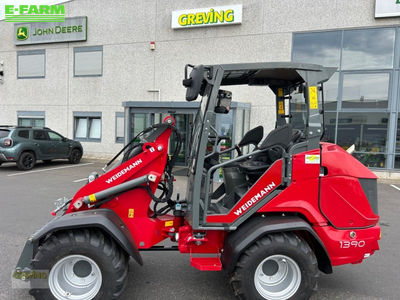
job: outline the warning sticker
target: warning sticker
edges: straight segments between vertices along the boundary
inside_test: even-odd
[[[310,109],[318,109],[318,104],[317,87],[315,86],[310,86],[309,89],[309,105]]]
[[[170,221],[166,221],[165,223],[165,227],[172,227],[174,222],[172,220]]]
[[[305,155],[305,164],[320,164],[320,155]]]
[[[284,106],[284,102],[282,101],[278,101],[278,113],[279,115],[283,115],[285,113]]]
[[[134,209],[132,208],[128,210],[128,218],[134,218]]]
[[[283,97],[283,88],[278,88],[278,97]]]

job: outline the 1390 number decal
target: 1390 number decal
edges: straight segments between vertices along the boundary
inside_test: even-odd
[[[340,248],[346,249],[349,248],[360,248],[364,247],[366,243],[365,242],[364,240],[359,241],[355,241],[356,240],[352,241],[340,241]]]

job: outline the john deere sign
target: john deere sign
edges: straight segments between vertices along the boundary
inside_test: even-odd
[[[81,17],[65,18],[65,22],[28,23],[22,23],[14,24],[14,41],[15,45],[25,45],[47,43],[67,42],[76,41],[87,41],[87,17]]]
[[[28,28],[24,26],[19,26],[21,27],[18,27],[16,36],[18,40],[22,41],[27,39],[29,35]]]

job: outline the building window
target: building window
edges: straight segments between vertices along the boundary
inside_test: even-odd
[[[88,47],[78,47],[74,48],[74,76],[76,77],[102,76],[103,70],[103,46],[92,46]]]
[[[349,108],[353,109],[356,108],[360,109],[367,108],[387,108],[388,104],[389,83],[390,75],[389,73],[381,73],[363,74],[347,73],[343,75],[342,104],[342,108]]]
[[[45,50],[31,50],[29,51],[17,51],[17,79],[38,78],[45,78]]]
[[[74,139],[82,141],[101,141],[101,112],[74,112]]]
[[[116,119],[115,128],[116,142],[119,143],[124,143],[124,139],[125,135],[124,133],[125,131],[124,120],[125,122],[124,113],[122,112],[116,112]]]
[[[324,133],[323,140],[336,143],[346,149],[354,143],[355,147],[354,156],[367,166],[373,168],[400,168],[400,159],[398,149],[394,147],[395,129],[395,120],[387,110],[394,107],[395,95],[400,92],[400,86],[394,79],[397,71],[394,67],[396,58],[394,54],[400,50],[396,36],[396,28],[392,27],[356,29],[321,32],[293,33],[292,61],[308,63],[316,63],[326,66],[338,67],[338,71],[324,84]]]
[[[297,62],[306,62],[320,64],[326,66],[338,67],[340,63],[340,52],[342,36],[341,31],[331,31],[329,32],[303,33],[294,34],[293,39],[293,52],[292,61]]]
[[[395,32],[395,28],[376,28],[374,29],[369,29],[347,30],[343,31],[343,39],[342,68],[347,70],[352,69],[377,69],[392,68],[393,66]]]
[[[45,112],[43,111],[17,111],[18,125],[18,126],[39,127],[44,127],[45,125]]]
[[[390,114],[386,113],[372,113],[350,112],[341,112],[338,117],[337,126],[337,143],[341,146],[346,149],[354,144],[355,148],[354,156],[358,158],[362,163],[369,167],[381,168],[385,167],[385,155],[387,151],[388,119]]]

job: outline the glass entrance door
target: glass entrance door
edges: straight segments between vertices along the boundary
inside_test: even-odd
[[[172,114],[176,121],[176,126],[181,135],[182,139],[182,144],[181,149],[178,155],[176,162],[179,165],[187,165],[187,162],[189,154],[190,131],[191,125],[193,122],[193,114]],[[171,155],[175,150],[176,143],[176,139],[175,135],[172,135],[170,141],[170,149],[169,151]]]
[[[161,123],[164,118],[169,115],[174,117],[176,121],[176,126],[181,135],[182,139],[182,145],[176,161],[176,165],[187,165],[187,162],[189,153],[190,131],[191,125],[194,119],[194,113],[133,113],[131,116],[131,138],[133,138],[139,133],[146,128],[154,124]],[[170,140],[169,151],[170,156],[175,150],[176,138],[173,133]]]

